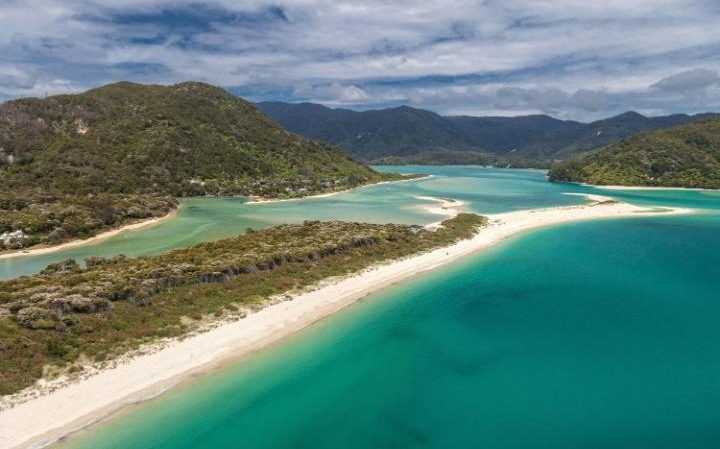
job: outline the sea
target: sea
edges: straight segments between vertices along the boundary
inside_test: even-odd
[[[517,235],[487,250],[375,294],[256,354],[186,382],[156,398],[131,407],[56,444],[59,449],[312,448],[649,448],[720,448],[720,192],[665,190],[612,190],[547,182],[545,171],[472,167],[378,167],[380,170],[431,175],[418,180],[372,186],[328,197],[251,205],[243,198],[196,198],[183,200],[179,216],[150,228],[127,232],[105,241],[52,254],[0,260],[0,277],[34,273],[50,262],[71,257],[150,254],[280,223],[316,219],[426,224],[440,219],[423,208],[434,203],[417,197],[449,197],[464,201],[466,210],[483,214],[583,203],[578,193],[604,194],[632,203],[656,207],[681,206],[697,209],[693,215],[606,219],[553,226]]]

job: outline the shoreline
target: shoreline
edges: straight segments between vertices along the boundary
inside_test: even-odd
[[[473,237],[451,245],[365,269],[358,273],[337,279],[329,279],[320,283],[315,290],[297,294],[291,300],[277,302],[235,321],[225,321],[208,331],[170,342],[156,351],[118,362],[114,367],[101,370],[97,373],[74,383],[68,383],[47,394],[21,402],[0,412],[0,446],[9,448],[22,447],[43,447],[108,417],[128,405],[152,398],[188,379],[253,353],[348,306],[358,300],[392,285],[489,248],[511,237],[531,230],[558,224],[585,220],[693,213],[693,209],[643,207],[617,202],[606,202],[612,198],[595,196],[590,204],[520,211],[488,215],[490,222]]]
[[[720,189],[698,188],[674,187],[650,186],[633,186],[611,185],[597,185],[581,183],[582,186],[592,187],[600,189],[611,190],[635,190],[642,191],[640,190],[655,191],[671,190],[682,191],[689,191],[712,192],[720,192]]]
[[[40,246],[23,250],[16,250],[9,252],[0,254],[0,260],[26,256],[34,256],[48,254],[66,249],[92,244],[110,238],[127,231],[134,230],[150,226],[175,217],[179,213],[180,205],[178,206],[162,217],[157,217],[129,224],[103,232],[87,239],[77,239],[57,245],[49,246]]]
[[[433,175],[422,174],[421,176],[411,178],[392,181],[383,181],[375,183],[366,184],[342,190],[335,191],[292,198],[284,198],[280,199],[276,198],[269,198],[253,197],[255,198],[243,204],[249,205],[275,203],[306,200],[320,198],[325,198],[370,187],[386,184],[407,182],[422,179],[426,179],[432,177]]]
[[[458,215],[458,214],[465,203],[462,201],[450,198],[426,196],[415,196],[415,198],[424,201],[432,201],[440,204],[436,206],[422,205],[420,207],[427,212],[432,214],[444,216],[444,219],[448,219],[453,218]],[[424,225],[425,229],[433,230],[437,229],[442,225],[442,220]]]

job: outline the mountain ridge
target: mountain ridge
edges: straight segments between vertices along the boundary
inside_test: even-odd
[[[459,152],[468,151],[476,155],[487,155],[497,161],[515,166],[545,164],[608,145],[634,133],[659,129],[686,123],[713,115],[709,113],[692,115],[676,114],[649,118],[632,110],[613,117],[586,123],[570,120],[563,120],[541,114],[511,117],[494,116],[478,117],[464,115],[454,116],[443,116],[432,111],[405,106],[364,111],[331,108],[313,103],[258,102],[257,106],[292,131],[313,138],[317,138],[339,145],[358,158],[373,162],[388,160],[398,163],[408,160],[428,159],[428,154],[440,155],[454,153],[453,160]],[[434,163],[444,163],[442,156]]]

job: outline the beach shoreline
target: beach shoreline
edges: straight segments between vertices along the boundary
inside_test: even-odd
[[[43,246],[39,245],[33,248],[16,250],[0,254],[0,260],[26,256],[34,256],[54,253],[62,250],[96,243],[103,240],[110,238],[127,231],[148,227],[170,219],[176,217],[180,209],[180,205],[168,212],[166,215],[136,222],[103,232],[87,239],[77,239],[57,245],[47,246]]]
[[[675,187],[649,186],[633,186],[611,185],[601,185],[583,184],[579,184],[581,185],[600,189],[611,190],[616,190],[659,191],[667,190],[684,191],[714,192],[720,192],[720,189],[697,188]]]
[[[610,197],[594,196],[588,204],[487,215],[491,221],[473,237],[448,246],[369,268],[355,274],[322,282],[314,290],[298,294],[287,301],[276,302],[241,319],[226,322],[202,333],[169,342],[159,350],[124,361],[77,382],[67,384],[47,394],[21,402],[0,412],[0,447],[43,447],[105,418],[129,405],[154,397],[188,379],[253,353],[348,306],[358,300],[392,285],[489,248],[511,237],[531,230],[558,224],[585,220],[692,213],[692,209],[676,208],[649,208],[611,201]]]
[[[359,186],[341,190],[299,197],[289,198],[272,198],[252,197],[253,199],[243,204],[251,205],[298,201],[321,198],[325,198],[366,188],[385,184],[389,184],[406,182],[429,178],[434,175],[422,175],[415,177],[390,181],[384,181],[366,184]]]
[[[178,206],[165,215],[128,224],[114,229],[110,229],[87,239],[77,239],[56,245],[50,245],[42,244],[26,249],[12,250],[0,253],[0,260],[26,256],[34,256],[48,254],[66,249],[92,244],[110,238],[127,231],[148,227],[175,217],[180,211],[180,203]],[[392,181],[384,181],[377,183],[368,184],[343,190],[295,198],[279,199],[267,199],[259,198],[243,203],[248,205],[259,204],[263,204],[311,199],[324,198],[368,187],[392,183],[397,183],[411,181],[431,177],[432,175],[417,177]]]
[[[450,219],[456,217],[465,203],[461,201],[451,198],[424,196],[417,196],[414,198],[424,201],[431,201],[439,204],[435,206],[422,205],[421,208],[429,213],[442,216],[446,219]],[[436,221],[423,226],[427,229],[432,230],[438,229],[441,225],[443,221]]]

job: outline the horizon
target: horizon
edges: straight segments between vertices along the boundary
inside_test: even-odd
[[[443,117],[462,117],[485,118],[510,118],[533,117],[541,116],[563,121],[573,121],[585,124],[609,119],[628,114],[637,114],[646,118],[653,118],[680,115],[691,116],[711,114],[718,114],[717,112],[708,110],[694,113],[674,112],[658,115],[646,115],[634,110],[629,110],[597,119],[588,121],[578,120],[563,118],[547,113],[522,114],[514,115],[476,115],[454,114],[442,114],[439,112],[431,109],[421,108],[407,104],[403,104],[381,108],[359,109],[354,109],[350,107],[335,107],[307,101],[290,102],[286,101],[261,100],[259,101],[254,101],[253,104],[266,103],[282,103],[292,105],[301,105],[303,104],[321,106],[333,110],[346,110],[354,112],[360,112],[379,111],[403,108],[408,108],[431,112],[439,115]]]
[[[539,113],[507,115],[480,115],[458,114],[443,114],[436,110],[414,106],[410,104],[401,104],[378,108],[354,108],[351,106],[330,106],[320,103],[309,101],[296,101],[298,102],[275,100],[251,100],[238,94],[227,88],[222,86],[213,86],[219,87],[238,97],[250,102],[256,105],[260,103],[283,103],[293,105],[299,105],[303,104],[321,106],[333,110],[346,110],[354,112],[360,112],[379,111],[397,109],[405,107],[413,109],[435,113],[443,117],[462,117],[485,118],[516,118],[545,116],[556,120],[567,121],[572,121],[585,124],[615,118],[622,115],[635,113],[646,118],[668,117],[666,116],[681,115],[692,116],[710,114],[718,114],[718,112],[708,110],[690,113],[682,112],[670,112],[665,114],[653,115],[647,115],[635,110],[628,110],[607,116],[602,116],[592,120],[582,120],[570,119],[548,113],[538,112]],[[47,98],[60,95],[74,95],[81,94],[90,90],[101,88],[108,85],[115,84],[128,83],[144,85],[151,85],[170,86],[176,84],[189,83],[196,82],[205,83],[204,81],[190,80],[180,81],[176,83],[169,84],[157,83],[140,83],[136,81],[128,80],[119,80],[110,83],[96,86],[92,86],[83,91],[75,92],[58,93],[50,95],[22,97],[7,99],[0,99],[0,104],[14,100],[26,98]]]
[[[709,0],[642,0],[638,2],[605,2],[602,6],[569,0],[545,4],[520,0],[482,2],[463,1],[450,8],[441,1],[422,2],[413,0],[390,4],[373,0],[346,2],[284,0],[279,2],[180,1],[154,0],[51,2],[47,0],[12,1],[0,6],[6,24],[0,32],[0,49],[6,57],[0,65],[0,100],[76,92],[121,80],[145,83],[171,84],[192,78],[222,87],[251,101],[309,102],[355,110],[382,109],[403,104],[445,115],[495,116],[543,115],[586,122],[634,110],[646,117],[720,110],[719,6]]]

